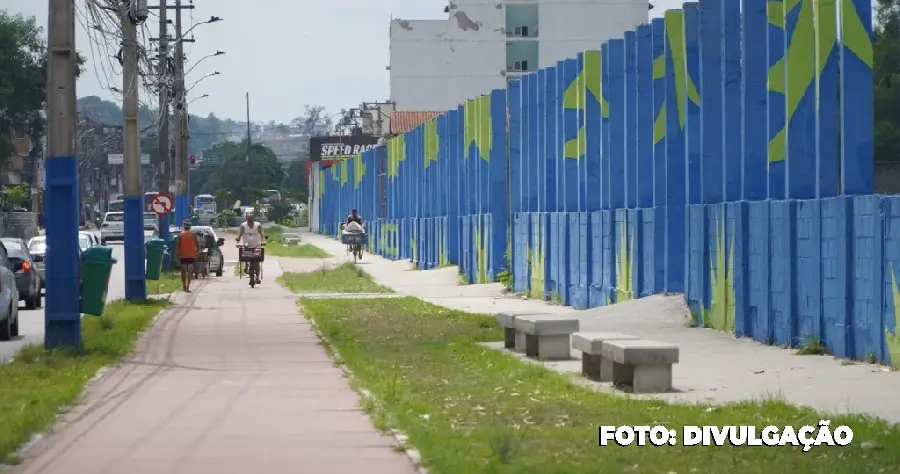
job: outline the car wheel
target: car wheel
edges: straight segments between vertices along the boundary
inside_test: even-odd
[[[42,306],[42,300],[43,298],[40,289],[38,289],[35,294],[34,296],[35,302],[34,301],[35,307],[36,308],[41,308]]]
[[[11,338],[11,324],[12,312],[10,311],[6,319],[0,322],[0,341],[9,341]]]
[[[102,246],[106,246],[107,242],[105,239],[101,239],[101,244]]]
[[[18,316],[17,314],[15,321],[10,324],[10,338],[17,337],[19,336],[19,323]]]
[[[24,299],[25,303],[25,309],[27,310],[31,310],[36,309],[35,303],[35,299],[33,295],[27,295]]]

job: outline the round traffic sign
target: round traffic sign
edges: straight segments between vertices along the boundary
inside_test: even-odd
[[[151,202],[151,211],[159,216],[165,215],[171,212],[174,208],[174,202],[173,198],[169,195],[161,193],[154,197]]]

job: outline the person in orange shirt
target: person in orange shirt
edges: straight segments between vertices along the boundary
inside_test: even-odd
[[[190,221],[187,220],[183,222],[183,230],[177,238],[176,255],[180,263],[181,279],[183,287],[183,291],[190,292],[191,277],[193,273],[192,267],[196,261],[199,251],[199,240],[195,234],[191,231]]]

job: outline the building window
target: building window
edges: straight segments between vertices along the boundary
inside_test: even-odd
[[[507,71],[520,72],[537,71],[539,61],[538,54],[538,41],[509,41],[506,46],[507,54]]]
[[[506,33],[508,37],[512,37],[533,38],[538,36],[538,4],[512,4],[508,3],[505,5],[506,11]]]

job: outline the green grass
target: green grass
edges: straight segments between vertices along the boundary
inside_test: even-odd
[[[290,245],[284,245],[279,242],[271,241],[266,244],[265,252],[267,256],[280,257],[303,258],[329,258],[333,256],[315,246],[310,244]]]
[[[156,295],[172,293],[180,291],[182,287],[180,272],[172,271],[165,271],[161,273],[159,280],[147,280],[147,288],[149,294]]]
[[[346,263],[336,268],[328,269],[324,267],[313,272],[303,273],[287,272],[278,277],[278,282],[288,289],[294,292],[305,292],[310,293],[314,292],[327,293],[394,293],[390,288],[375,283],[369,275],[361,269],[350,263]]]
[[[610,473],[633,472],[656,473],[726,472],[731,473],[859,473],[896,472],[900,462],[900,428],[859,416],[830,416],[771,400],[717,406],[679,405],[596,392],[573,384],[568,377],[482,346],[480,342],[502,340],[494,318],[444,309],[412,298],[367,300],[362,306],[357,300],[300,300],[306,314],[315,321],[328,346],[336,348],[342,359],[355,374],[359,384],[373,393],[382,405],[368,404],[379,426],[399,427],[421,453],[428,470],[434,474],[477,473]],[[848,447],[814,447],[807,454],[795,447],[598,447],[598,425],[662,425],[679,430],[683,425],[754,425],[761,428],[771,425],[816,425],[821,419],[830,419],[832,428],[845,424],[854,430],[854,442]]]
[[[36,345],[24,347],[11,363],[0,365],[0,456],[0,463],[13,464],[18,462],[14,452],[35,433],[45,430],[54,420],[62,408],[75,402],[87,382],[104,366],[114,364],[132,352],[139,334],[169,302],[152,299],[143,304],[128,303],[122,300],[117,300],[107,304],[102,317],[86,317],[82,319],[83,350],[79,352],[61,350],[49,352]]]

